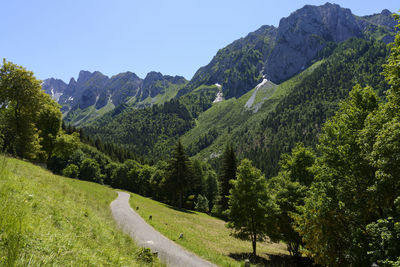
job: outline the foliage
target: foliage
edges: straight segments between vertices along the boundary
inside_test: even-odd
[[[240,238],[251,240],[253,249],[253,255],[256,256],[256,245],[257,241],[262,241],[266,236],[266,232],[269,227],[270,223],[267,216],[268,212],[273,208],[270,201],[267,191],[267,187],[265,177],[261,175],[261,171],[254,167],[248,159],[243,159],[237,169],[237,180],[231,180],[232,188],[230,191],[228,215],[229,220],[227,226],[229,228],[233,229],[234,235]]]
[[[197,198],[197,202],[195,202],[195,210],[200,212],[204,212],[208,213],[209,211],[209,202],[207,198],[208,197],[202,196],[200,193]]]
[[[70,135],[62,133],[60,133],[56,138],[55,143],[55,147],[53,151],[53,156],[64,159],[66,159],[75,152],[78,148],[80,143],[79,142],[79,135],[78,133],[74,133]]]
[[[90,125],[83,128],[84,133],[94,139],[99,139],[105,143],[114,143],[128,148],[138,155],[145,155],[151,159],[166,159],[168,154],[172,151],[172,145],[179,137],[193,126],[194,122],[189,112],[183,104],[176,100],[172,100],[163,104],[141,109],[131,108],[123,108],[121,106],[103,116]]]
[[[300,235],[294,229],[294,222],[293,217],[298,216],[298,207],[304,205],[304,199],[311,183],[313,180],[313,174],[310,168],[313,164],[315,159],[315,153],[310,149],[305,147],[300,143],[296,145],[291,154],[284,154],[280,162],[280,171],[277,176],[268,180],[268,191],[276,206],[277,210],[271,212],[269,216],[274,218],[275,225],[271,231],[270,236],[283,241],[288,245],[289,252],[297,257],[301,256],[300,249],[303,244]]]
[[[377,96],[371,88],[358,86],[353,88],[348,99],[342,103],[339,111],[324,125],[317,147],[319,156],[314,165],[315,179],[305,200],[305,205],[301,209],[301,215],[296,217],[297,229],[302,236],[307,248],[317,263],[330,266],[353,265],[367,266],[376,263],[381,266],[395,266],[399,261],[399,212],[400,182],[398,178],[400,125],[399,121],[400,113],[398,97],[400,75],[399,68],[400,35],[398,32],[395,42],[392,46],[388,62],[384,67],[385,78],[391,86],[387,94],[387,102],[381,105]]]
[[[169,193],[168,199],[172,204],[178,206],[176,207],[182,208],[182,206],[185,195],[192,185],[192,179],[193,175],[192,166],[190,161],[185,153],[182,143],[179,140],[176,145],[175,149],[168,164],[168,167],[164,190]]]
[[[62,175],[66,177],[74,178],[78,178],[79,176],[79,167],[77,165],[73,164],[69,164],[67,167],[62,170]]]
[[[24,158],[46,160],[53,147],[54,139],[60,129],[61,117],[58,104],[53,101],[50,97],[41,90],[41,82],[35,78],[33,73],[4,59],[3,64],[0,69],[0,131],[5,146],[4,150],[19,157]]]
[[[231,99],[215,104],[197,117],[195,126],[182,137],[183,144],[188,148],[189,154],[199,159],[206,160],[215,167],[219,166],[218,158],[223,152],[227,140],[231,140],[235,145],[238,158],[248,158],[269,177],[273,177],[278,173],[280,156],[285,153],[289,153],[297,142],[303,142],[306,146],[315,147],[323,123],[339,109],[339,102],[346,97],[353,86],[358,83],[363,86],[371,85],[381,97],[388,88],[383,76],[380,75],[388,50],[383,43],[354,39],[350,39],[342,43],[332,46],[332,51],[326,54],[326,58],[322,59],[292,78],[278,85],[269,82],[257,90],[254,89],[237,99]],[[244,107],[253,94],[255,97],[254,110]]]
[[[317,160],[314,168],[316,177],[309,194],[305,201],[305,205],[302,211],[302,216],[297,218],[299,225],[298,229],[304,240],[307,248],[311,250],[313,257],[317,262],[334,266],[338,265],[349,264],[363,265],[367,264],[365,254],[366,248],[365,238],[363,232],[367,222],[374,218],[374,214],[367,212],[374,209],[372,205],[369,190],[374,181],[374,170],[362,156],[361,150],[357,143],[358,136],[362,130],[368,114],[378,108],[379,99],[371,88],[363,88],[356,86],[350,93],[349,98],[343,103],[338,113],[324,125],[323,131],[319,138],[318,151],[322,154]],[[331,221],[336,218],[334,223]]]
[[[100,167],[98,163],[93,159],[89,158],[85,158],[82,162],[79,169],[80,169],[79,178],[83,180],[99,182],[100,184],[101,180],[100,171]]]
[[[256,127],[252,126],[236,131],[232,139],[237,145],[239,150],[243,150],[243,156],[252,159],[255,165],[265,173],[274,176],[277,172],[280,155],[289,152],[297,142],[302,142],[308,146],[314,147],[317,142],[317,137],[321,130],[322,124],[338,110],[340,101],[347,97],[350,90],[354,85],[371,86],[382,96],[388,87],[380,73],[388,51],[385,45],[379,42],[366,41],[359,39],[351,39],[337,46],[332,55],[327,58],[308,75],[293,87],[290,91],[279,103],[274,111],[269,113],[258,123],[253,123]]]
[[[232,187],[232,183],[229,181],[237,179],[236,178],[237,162],[234,149],[232,143],[227,143],[227,144],[221,160],[222,160],[220,173],[218,177],[218,193],[216,201],[216,205],[214,209],[214,214],[218,216],[226,218],[226,216],[224,213],[229,207],[228,202],[229,200],[230,190]]]

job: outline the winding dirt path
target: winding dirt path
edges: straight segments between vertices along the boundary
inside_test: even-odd
[[[194,254],[187,251],[172,241],[168,239],[144,221],[130,206],[129,202],[130,194],[123,192],[118,192],[118,197],[110,205],[113,217],[121,228],[126,232],[141,246],[151,248],[152,251],[158,251],[158,256],[162,262],[166,263],[168,266],[187,267],[191,266],[195,267],[199,266],[217,266],[207,261],[202,259]]]

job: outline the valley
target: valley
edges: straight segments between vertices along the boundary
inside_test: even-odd
[[[399,15],[386,9],[371,15],[357,16],[350,9],[331,3],[318,6],[306,5],[281,18],[277,26],[264,25],[218,50],[207,64],[199,68],[190,79],[177,75],[166,75],[156,71],[147,71],[143,79],[130,70],[108,76],[99,71],[82,70],[67,83],[55,77],[40,81],[32,71],[4,59],[0,69],[0,201],[4,204],[0,209],[0,265],[12,266],[65,265],[83,266],[181,266],[193,265],[242,266],[247,262],[256,266],[400,266],[400,143],[400,48]]]

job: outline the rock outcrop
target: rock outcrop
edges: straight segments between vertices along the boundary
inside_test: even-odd
[[[220,50],[208,65],[199,69],[182,93],[191,91],[203,84],[210,85],[223,80],[224,95],[228,98],[239,97],[255,87],[261,81],[263,76],[275,83],[281,83],[309,66],[313,61],[318,59],[321,53],[329,44],[342,42],[350,38],[358,38],[380,40],[387,43],[393,40],[396,22],[392,17],[390,11],[384,10],[380,13],[368,16],[361,17],[353,15],[350,10],[335,4],[327,3],[321,6],[315,6],[307,5],[291,14],[287,18],[282,18],[277,28],[272,26],[264,26]]]
[[[133,97],[137,97],[138,100],[143,100],[149,97],[154,97],[161,93],[164,93],[167,87],[176,85],[183,86],[187,82],[185,78],[180,76],[175,76],[163,75],[158,72],[150,72],[144,80],[140,78],[134,73],[130,72],[126,72],[115,75],[110,78],[98,71],[92,73],[88,71],[80,71],[77,81],[73,77],[67,85],[62,80],[51,78],[44,81],[42,87],[46,93],[50,94],[57,102],[61,104],[63,113],[73,110],[86,108],[94,105],[96,109],[100,109],[106,105],[111,101],[116,106],[121,105]]]

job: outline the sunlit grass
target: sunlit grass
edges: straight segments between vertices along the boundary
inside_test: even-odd
[[[112,218],[109,205],[117,195],[112,189],[97,184],[56,176],[38,166],[15,159],[0,156],[0,266],[142,266],[146,264],[138,259],[139,249],[130,238],[119,230]]]
[[[225,222],[203,213],[188,211],[179,211],[169,206],[135,194],[131,194],[130,204],[150,225],[170,239],[203,258],[221,266],[240,266],[244,264],[232,258],[236,255],[241,255],[251,253],[252,249],[250,242],[237,239],[230,235],[230,230],[225,227]],[[286,245],[281,243],[274,243],[264,242],[257,245],[258,255],[268,260],[271,254],[275,255],[279,254],[288,255]],[[184,238],[179,239],[180,233],[183,233]],[[150,214],[152,217],[151,221],[149,218]]]

